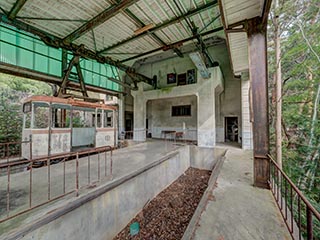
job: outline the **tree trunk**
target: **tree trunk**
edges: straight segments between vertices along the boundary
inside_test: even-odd
[[[281,122],[282,116],[282,87],[281,66],[281,51],[280,28],[278,11],[279,5],[279,1],[277,0],[275,2],[275,18],[274,22],[275,26],[275,47],[276,69],[276,75],[275,73],[276,78],[275,83],[276,81],[276,156],[277,162],[280,168],[282,168],[282,126]]]

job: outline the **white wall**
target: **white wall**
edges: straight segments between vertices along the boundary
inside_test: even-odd
[[[185,139],[196,140],[197,114],[197,97],[194,95],[184,97],[172,98],[157,100],[151,100],[147,102],[147,116],[149,125],[149,129],[152,134],[152,137],[157,138],[161,138],[161,130],[172,130],[184,132],[186,136],[184,136]],[[175,117],[171,116],[172,112],[172,106],[180,106],[183,105],[191,105],[191,116],[183,116]],[[185,129],[182,128],[185,127]]]

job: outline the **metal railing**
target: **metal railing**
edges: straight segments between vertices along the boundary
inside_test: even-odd
[[[41,158],[2,163],[0,167],[7,170],[6,174],[0,178],[0,223],[8,220],[34,209],[73,193],[78,197],[80,189],[88,187],[93,187],[103,178],[108,177],[112,178],[112,146],[107,146],[88,150],[63,154],[54,155]],[[11,169],[20,164],[24,164],[28,166],[27,171],[20,172],[15,174],[11,174]]]
[[[282,170],[272,158],[269,154],[270,164],[270,177],[269,182],[270,188],[284,220],[287,227],[293,239],[307,239],[309,240],[320,239],[320,214],[311,204],[302,193]]]
[[[8,161],[9,161],[9,159],[21,157],[21,154],[22,144],[30,144],[30,149],[31,147],[31,139],[27,141],[10,142],[2,143],[0,143],[0,160],[5,159]]]

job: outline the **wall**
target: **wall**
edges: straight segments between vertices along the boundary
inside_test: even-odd
[[[220,45],[211,47],[208,50],[214,59],[218,61],[224,77],[224,91],[220,95],[216,94],[216,142],[224,142],[225,140],[224,133],[225,135],[224,125],[224,121],[225,117],[232,116],[238,117],[238,124],[241,129],[241,81],[239,78],[235,78],[232,71],[228,52],[227,48],[225,44]]]
[[[238,124],[240,129],[242,128],[241,97],[241,79],[234,77],[230,63],[229,54],[225,43],[207,48],[214,60],[218,61],[222,72],[224,81],[220,90],[215,92],[215,99],[213,100],[215,104],[215,128],[216,142],[224,142],[225,140],[224,132],[225,117],[231,116],[238,117]],[[187,70],[196,68],[187,53],[183,58],[175,57],[165,60],[158,61],[151,63],[145,63],[141,60],[136,66],[138,72],[150,77],[157,75],[158,81],[158,87],[167,87],[165,88],[176,86],[176,84],[167,85],[167,74],[172,72],[178,74],[187,72]],[[132,109],[132,98],[126,97],[126,109]],[[197,70],[196,76],[199,78]],[[153,87],[148,87],[150,91]]]
[[[196,69],[195,65],[193,63],[187,54],[186,54],[184,58],[176,57],[168,59],[164,61],[160,61],[152,63],[140,65],[142,66],[137,70],[147,76],[154,77],[152,76],[157,75],[157,86],[160,88],[171,86],[175,86],[178,84],[167,84],[167,74],[170,73],[176,73],[177,75],[182,73],[186,73],[187,71],[192,69]]]
[[[146,119],[146,104],[148,100],[155,100],[190,96],[191,95],[196,95],[198,100],[197,103],[197,138],[198,146],[203,147],[215,147],[215,95],[216,89],[221,89],[223,79],[220,67],[214,67],[209,69],[210,75],[210,79],[205,79],[200,76],[197,77],[197,83],[186,85],[173,87],[165,91],[163,89],[151,90],[144,90],[150,88],[146,84],[141,82],[137,91],[133,91],[132,94],[134,98],[134,141],[145,141]]]
[[[185,133],[184,139],[196,140],[196,134],[192,134],[192,132],[195,133],[197,125],[197,98],[194,94],[194,96],[190,96],[174,98],[165,99],[157,100],[151,100],[147,102],[147,117],[149,125],[148,128],[152,134],[152,137],[158,138],[163,137],[160,132],[163,130],[167,130],[184,131]],[[185,116],[173,117],[171,116],[172,106],[180,106],[182,105],[191,105],[191,116]]]

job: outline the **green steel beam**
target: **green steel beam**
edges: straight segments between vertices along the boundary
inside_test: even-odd
[[[32,70],[21,67],[6,63],[2,62],[0,62],[0,72],[3,73],[21,77],[28,78],[41,81],[48,83],[54,84],[60,86],[62,82],[61,78],[51,75]],[[104,88],[96,86],[86,83],[86,87],[88,91],[90,91],[111,95],[116,96],[119,94],[127,94],[124,92],[118,91]],[[80,84],[77,82],[70,82],[69,85],[72,86],[79,88]]]
[[[139,39],[157,31],[158,31],[173,24],[180,22],[180,21],[206,10],[212,7],[217,6],[218,2],[219,1],[215,0],[214,1],[189,11],[185,14],[172,19],[165,22],[152,28],[146,32],[140,34],[129,38],[122,41],[98,52],[96,53],[101,54],[115,48],[125,44],[131,41]]]
[[[91,59],[95,60],[100,63],[105,63],[114,66],[127,73],[130,73],[130,76],[134,77],[135,81],[141,81],[149,83],[152,79],[141,74],[135,72],[135,69],[124,64],[119,61],[114,60],[111,58],[102,56],[91,50],[84,47],[84,45],[78,45],[71,43],[65,43],[62,39],[44,31],[27,24],[16,19],[11,20],[5,15],[0,13],[0,22],[9,25],[13,26],[20,30],[31,33],[39,37],[46,44],[52,47],[61,48],[73,52],[73,53],[82,57]]]
[[[16,18],[17,15],[21,9],[27,1],[28,0],[17,0],[12,8],[9,13],[8,16],[9,19],[13,19]]]

